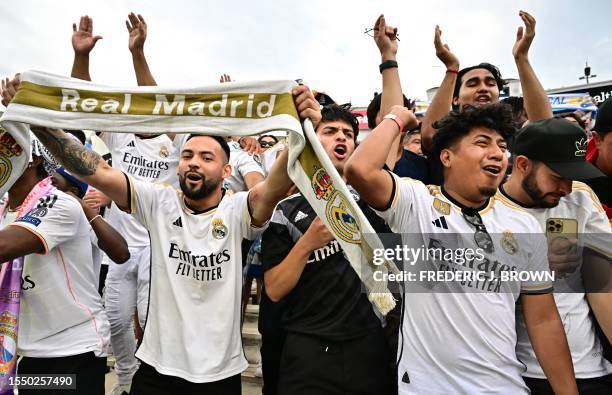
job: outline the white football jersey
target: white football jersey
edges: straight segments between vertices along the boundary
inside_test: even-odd
[[[184,134],[177,134],[174,141],[164,134],[144,139],[132,134],[103,132],[99,136],[107,146],[112,156],[112,166],[137,180],[163,183],[178,186],[177,170],[181,147],[188,135]],[[121,212],[113,202],[107,220],[126,240],[130,247],[141,247],[149,245],[149,238],[147,232],[131,215]]]
[[[236,192],[247,191],[247,186],[244,179],[244,175],[253,172],[259,173],[264,177],[264,172],[258,157],[255,155],[250,155],[241,148],[238,142],[228,142],[230,149],[230,160],[229,162],[232,167],[232,172],[231,176],[225,179],[232,191]]]
[[[216,381],[241,373],[248,365],[242,349],[240,325],[240,312],[242,288],[241,243],[243,238],[252,239],[265,229],[252,226],[247,202],[248,194],[227,192],[217,207],[200,213],[195,213],[185,206],[182,192],[171,187],[143,182],[129,178],[131,193],[131,212],[139,222],[149,230],[151,239],[151,273],[149,306],[143,340],[135,355],[162,374],[177,376],[192,382],[209,382]]]
[[[573,274],[563,279],[556,279],[554,286],[556,290],[571,289],[572,293],[559,293],[555,292],[554,296],[561,319],[563,323],[571,353],[576,377],[583,379],[599,377],[612,373],[612,365],[602,357],[602,347],[594,328],[593,318],[589,316],[590,310],[585,293],[580,269]],[[612,256],[612,248],[609,222],[601,204],[592,190],[584,183],[574,181],[572,193],[560,199],[559,204],[553,208],[525,208],[528,212],[536,218],[545,232],[549,226],[555,227],[558,223],[580,240],[608,256]],[[518,336],[517,355],[527,368],[523,376],[542,379],[546,377],[537,359],[528,336],[520,307],[517,310],[517,332]],[[566,235],[561,227],[549,233],[552,239],[558,233],[562,236]],[[519,204],[503,192],[507,199]],[[579,250],[584,246],[579,244]]]
[[[438,272],[479,270],[494,275],[483,280],[470,280],[451,283],[417,281],[417,286],[404,294],[404,308],[399,350],[398,385],[400,394],[499,393],[525,394],[529,392],[521,376],[524,368],[516,356],[515,305],[521,293],[535,293],[550,292],[552,284],[546,276],[538,280],[505,282],[499,281],[502,272],[527,271],[549,274],[546,256],[546,240],[537,222],[523,210],[500,199],[495,195],[478,211],[493,242],[493,251],[479,258],[462,261],[455,258],[418,263],[409,270],[417,273],[422,270]],[[394,176],[394,195],[390,208],[379,213],[388,223],[393,232],[402,234],[402,244],[442,248],[451,250],[456,246],[477,249],[474,227],[463,217],[460,204],[438,189],[431,192],[419,181]],[[409,288],[415,283],[406,283]]]
[[[22,288],[19,321],[18,354],[30,357],[59,357],[75,355],[92,351],[98,356],[106,355],[110,334],[110,327],[97,289],[98,279],[92,258],[92,248],[90,238],[91,229],[80,204],[75,198],[56,189],[51,195],[41,198],[37,206],[10,226],[20,226],[33,233],[43,242],[46,251],[42,254],[30,254],[25,257],[22,275]]]

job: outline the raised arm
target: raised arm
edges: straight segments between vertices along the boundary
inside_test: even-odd
[[[403,105],[403,97],[398,67],[389,67],[382,70],[382,83],[381,104],[379,112],[382,116],[389,113],[394,105]],[[381,64],[388,62],[396,62],[396,57],[398,49],[397,32],[397,28],[387,25],[384,15],[380,15],[375,23],[374,34],[374,40],[379,50],[381,57]],[[400,155],[399,151],[401,136],[398,136],[393,142],[389,150],[388,156],[385,162],[390,169],[393,169]]]
[[[141,14],[136,15],[133,12],[128,15],[128,20],[125,21],[129,36],[128,47],[132,55],[133,65],[138,85],[141,86],[156,86],[157,84],[149,68],[144,52],[144,45],[147,35],[147,25]]]
[[[119,207],[129,207],[129,198],[127,182],[124,175],[121,171],[114,169],[97,153],[84,147],[81,143],[77,141],[68,135],[61,129],[54,129],[32,125],[31,130],[61,164],[70,172],[78,178],[100,190],[115,202]]]
[[[121,264],[125,262],[130,258],[130,254],[127,243],[121,234],[105,221],[103,217],[86,202],[78,197],[73,195],[79,202],[87,219],[95,233],[98,240],[98,247],[105,252],[110,259],[117,264]]]
[[[445,76],[432,101],[422,121],[421,130],[421,142],[423,151],[430,154],[433,150],[433,146],[432,142],[435,131],[433,124],[448,114],[451,108],[454,89],[460,65],[458,58],[452,53],[448,45],[442,43],[441,36],[442,33],[438,25],[435,29],[434,44],[436,51],[436,55],[443,63],[446,69]]]
[[[384,119],[358,147],[346,163],[344,173],[349,184],[355,188],[366,202],[375,209],[386,209],[393,192],[393,181],[390,174],[382,168],[388,155],[388,150],[394,140],[406,130],[416,126],[418,122],[413,112],[400,105],[392,107],[391,114],[395,115],[403,126],[403,130],[400,130],[398,123],[391,119]]]
[[[523,93],[524,102],[524,106],[530,121],[536,121],[553,117],[552,109],[546,93],[539,81],[528,59],[528,53],[535,36],[535,27],[536,23],[535,18],[525,11],[521,11],[518,13],[525,25],[525,30],[522,26],[518,28],[516,39],[512,52],[517,66],[520,81]]]
[[[76,23],[73,23],[72,45],[74,52],[74,57],[71,75],[74,78],[91,81],[91,78],[89,70],[89,54],[94,47],[98,40],[102,39],[102,36],[97,35],[93,36],[93,19],[86,15],[80,18],[78,29]]]
[[[316,217],[310,225],[308,229],[303,236],[298,239],[296,243],[283,261],[278,264],[264,273],[264,281],[266,292],[272,301],[277,302],[281,300],[294,289],[298,282],[312,252],[327,245],[334,237],[320,218]],[[287,228],[283,228],[284,235],[288,233]]]
[[[552,293],[538,295],[521,295],[521,301],[525,322],[530,340],[539,362],[546,375],[555,394],[578,394],[571,356],[565,333]]]
[[[261,225],[268,221],[272,214],[277,203],[286,196],[293,183],[287,174],[288,154],[288,150],[283,150],[275,162],[271,170],[266,179],[253,187],[250,191],[248,201],[251,212],[254,225]],[[303,85],[293,89],[294,102],[301,120],[309,118],[312,122],[315,129],[321,118],[320,106],[307,86]]]

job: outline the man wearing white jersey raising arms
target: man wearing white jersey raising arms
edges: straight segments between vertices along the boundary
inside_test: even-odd
[[[121,208],[131,213],[149,231],[151,239],[151,279],[149,309],[143,340],[136,355],[142,362],[132,382],[131,394],[171,394],[180,393],[239,394],[241,390],[240,373],[248,366],[242,350],[240,328],[240,307],[242,278],[240,241],[244,238],[252,239],[263,230],[277,202],[284,198],[292,183],[287,174],[287,153],[282,154],[266,180],[246,192],[233,194],[222,189],[223,179],[230,175],[229,148],[223,137],[191,135],[182,149],[178,169],[180,192],[169,186],[141,182],[110,166],[97,154],[86,150],[60,130],[36,128],[35,132],[68,170],[106,194]],[[317,103],[306,86],[294,88],[296,108],[302,118],[308,117],[317,124],[320,116]]]
[[[453,239],[474,250],[481,251],[482,255],[463,266],[453,259],[436,259],[426,262],[433,272],[459,270],[469,272],[482,267],[500,277],[507,271],[547,272],[546,247],[544,235],[535,219],[494,197],[508,165],[506,142],[515,132],[510,111],[501,105],[494,104],[451,113],[440,122],[434,140],[435,154],[443,169],[443,185],[432,196],[424,184],[410,179],[400,179],[383,169],[387,152],[379,147],[388,147],[398,135],[416,124],[414,114],[403,107],[394,106],[391,112],[360,145],[346,165],[345,172],[348,181],[373,208],[377,209],[395,233],[412,234],[422,245],[444,250],[451,248]],[[473,282],[456,282],[455,293],[410,293],[405,295],[398,374],[399,394],[497,393],[510,394],[529,394],[521,376],[523,366],[516,357],[515,302],[521,301],[530,336],[538,357],[555,391],[559,394],[577,394],[571,359],[562,325],[551,294],[551,283],[543,279],[531,281],[498,282],[492,287]],[[522,232],[531,235],[518,249],[508,250],[501,245],[500,234],[519,237]],[[403,243],[408,243],[408,235],[402,235]]]
[[[132,216],[123,212],[113,203],[108,218],[109,222],[121,233],[128,242],[131,258],[123,266],[109,262],[109,269],[106,281],[105,306],[111,326],[111,339],[118,382],[111,395],[126,394],[130,392],[130,384],[138,366],[135,356],[136,342],[132,328],[132,318],[137,310],[139,326],[144,329],[146,320],[149,291],[150,240],[147,230]],[[97,134],[108,148],[112,156],[113,167],[140,181],[165,183],[178,187],[177,169],[180,149],[186,135],[173,136],[164,134],[154,135],[123,134],[103,132]],[[129,35],[128,47],[132,55],[136,78],[139,86],[153,86],[157,84],[149,69],[144,53],[144,46],[147,34],[147,24],[142,16],[130,12],[126,24]],[[86,80],[91,80],[89,69],[89,56],[100,36],[93,36],[93,19],[87,15],[80,18],[79,27],[73,26],[72,44],[74,52],[74,58],[71,77]]]
[[[549,243],[548,254],[551,267],[557,274],[554,297],[563,323],[571,353],[578,387],[581,394],[612,394],[612,366],[602,355],[602,346],[595,330],[596,319],[608,338],[612,338],[612,293],[593,283],[593,275],[600,281],[610,281],[610,260],[612,256],[612,236],[606,215],[594,192],[584,183],[571,180],[586,180],[602,176],[601,172],[586,160],[586,134],[582,128],[565,120],[555,118],[531,123],[517,135],[514,145],[514,160],[512,176],[500,189],[502,195],[533,215],[547,234]],[[527,369],[522,375],[534,395],[554,394],[531,345],[520,311],[517,315],[517,355]],[[577,241],[579,246],[573,253],[563,253],[569,247],[574,248]]]

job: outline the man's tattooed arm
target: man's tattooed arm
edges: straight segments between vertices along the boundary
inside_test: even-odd
[[[70,172],[78,176],[85,177],[94,175],[102,157],[94,151],[88,149],[60,129],[56,129],[37,127],[32,127],[32,131],[57,160]]]
[[[76,141],[60,129],[54,129],[42,127],[32,127],[33,132],[59,162],[70,172],[76,176],[102,192],[112,199],[120,207],[124,207],[128,208],[130,201],[128,193],[128,186],[125,175],[120,171],[107,164],[99,154],[91,150],[86,149],[83,145]]]

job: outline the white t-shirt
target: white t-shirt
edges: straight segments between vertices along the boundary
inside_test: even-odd
[[[424,292],[428,289],[443,291],[447,283],[417,282],[416,288],[404,295],[404,313],[399,352],[401,356],[398,368],[398,386],[400,394],[447,394],[460,392],[473,394],[484,393],[525,394],[529,393],[521,376],[524,368],[516,356],[515,305],[521,293],[540,293],[550,291],[551,281],[515,282],[499,282],[494,280],[453,283],[454,293]],[[400,179],[394,176],[395,189],[391,207],[380,214],[388,223],[393,232],[402,234],[402,244],[407,245],[423,245],[456,249],[458,244],[464,248],[478,248],[474,240],[475,230],[462,216],[460,205],[439,191],[435,191],[433,196],[423,183],[408,178]],[[485,258],[472,261],[477,269],[498,274],[511,268],[518,271],[527,270],[549,273],[546,257],[546,239],[535,219],[516,207],[492,197],[479,213],[493,241],[494,252],[484,254]],[[459,265],[454,261],[429,261],[410,269],[440,271],[469,270],[470,264]],[[516,247],[510,255],[502,245],[503,241]]]
[[[163,183],[178,186],[177,169],[181,147],[188,135],[178,133],[173,141],[165,134],[150,138],[140,138],[133,134],[123,133],[113,133],[103,132],[99,136],[107,146],[112,156],[112,163],[113,167],[122,171],[137,180]],[[123,212],[113,203],[109,212],[107,220],[126,240],[130,247],[141,247],[149,245],[148,232],[129,215]]]
[[[243,238],[252,239],[265,229],[252,227],[247,201],[247,193],[226,193],[218,207],[196,214],[184,205],[183,193],[168,186],[140,182],[130,178],[131,202],[130,210],[138,221],[150,231],[151,243],[151,274],[149,307],[143,339],[136,356],[163,374],[177,376],[192,382],[209,382],[221,380],[242,372],[248,365],[243,353],[240,328],[240,313],[242,286],[241,243]]]
[[[19,320],[18,354],[30,357],[58,357],[74,355],[92,351],[98,356],[106,355],[110,334],[110,327],[97,290],[98,276],[93,265],[90,235],[90,227],[81,207],[75,198],[56,189],[53,194],[42,198],[36,208],[9,226],[20,226],[31,232],[41,240],[45,247],[45,254],[30,254],[25,257],[22,278],[22,289]]]
[[[244,176],[249,173],[254,172],[258,173],[264,176],[264,172],[257,156],[255,155],[250,155],[241,148],[238,142],[228,142],[230,149],[230,160],[229,162],[232,167],[232,172],[231,176],[225,179],[232,191],[236,192],[247,191],[247,186],[244,179]]]
[[[593,318],[589,315],[590,311],[583,285],[581,271],[577,270],[574,274],[562,279],[555,279],[555,290],[571,289],[572,293],[555,293],[554,296],[561,319],[563,323],[572,357],[576,377],[583,379],[599,377],[612,373],[612,365],[602,357],[602,347],[594,328]],[[560,199],[559,204],[553,208],[526,208],[538,221],[545,232],[550,221],[552,227],[559,223],[576,230],[575,236],[580,237],[586,244],[590,244],[597,250],[612,257],[612,251],[609,221],[599,201],[591,189],[584,183],[574,181],[572,193]],[[542,379],[546,378],[531,345],[521,311],[520,306],[517,310],[517,332],[518,336],[517,355],[527,368],[523,376]]]

